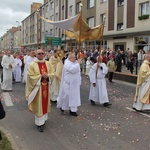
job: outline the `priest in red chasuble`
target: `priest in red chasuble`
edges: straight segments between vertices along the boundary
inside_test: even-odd
[[[50,63],[44,59],[45,55],[44,51],[42,49],[38,49],[36,54],[36,58],[33,62],[29,64],[28,69],[26,87],[26,98],[28,102],[28,107],[31,112],[34,113],[35,117],[35,124],[37,125],[39,132],[43,132],[44,128],[45,122],[48,118],[48,112],[50,112],[50,100],[49,102],[50,96],[50,90],[51,78],[52,78],[54,74],[54,70]]]

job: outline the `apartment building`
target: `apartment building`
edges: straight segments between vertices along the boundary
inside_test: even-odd
[[[67,19],[75,15],[75,1],[63,0],[52,0],[48,1],[40,8],[41,12],[41,16],[49,20],[53,21],[57,21]],[[62,42],[63,41],[61,46],[63,47],[67,47],[69,44],[69,39],[65,36],[65,32],[64,30],[54,26],[42,20],[41,19],[42,28],[41,32],[42,36],[41,41],[41,47],[48,49],[57,49],[57,47],[55,45],[54,47],[51,45],[45,45],[45,37],[58,37],[62,38]]]
[[[56,16],[58,21],[59,20],[58,17],[58,10],[57,12],[58,8],[57,8],[58,6],[58,1],[55,1],[55,4],[54,1],[45,1],[45,3],[41,6],[40,11],[40,16],[41,16],[49,20],[54,21],[56,18]],[[46,45],[45,42],[45,38],[48,37],[53,37],[56,31],[56,36],[58,36],[57,28],[55,31],[55,28],[50,24],[40,19],[39,21],[41,21],[41,40],[40,47],[45,48],[49,48],[50,46],[51,45]],[[55,13],[57,13],[57,17],[56,15],[55,17]],[[55,9],[56,6],[57,9]]]
[[[150,46],[150,41],[149,32],[150,34],[149,25],[150,21],[149,16],[149,9],[150,1],[144,0],[88,0],[83,2],[82,13],[82,17],[87,23],[91,27],[96,26],[104,22],[104,35],[102,38],[95,41],[90,41],[88,40],[81,43],[81,47],[94,48],[98,47],[102,44],[104,48],[120,49],[125,50],[128,48],[132,50],[132,51],[136,50],[137,52],[139,48],[145,49]],[[53,46],[45,44],[45,37],[47,36],[54,37],[58,37],[62,38],[62,45],[65,49],[74,48],[78,48],[78,42],[72,40],[65,36],[64,30],[58,28],[42,20],[37,16],[36,12],[37,8],[29,16],[22,21],[23,46],[32,48],[36,48],[39,46],[43,48],[48,48],[49,50]],[[56,21],[63,20],[71,17],[79,13],[81,8],[80,7],[81,0],[44,0],[43,2],[44,4],[39,5],[39,12],[41,16],[49,20]]]
[[[42,5],[41,3],[35,3],[31,4],[31,14],[22,21],[22,45],[23,49],[27,48],[28,49],[30,48],[35,49],[35,46],[36,48],[38,44],[39,46],[40,40],[40,34],[39,30],[41,25],[41,23],[36,12]]]
[[[0,49],[2,49],[3,45],[3,37],[1,37],[0,40]]]
[[[150,32],[149,25],[150,21],[149,16],[149,9],[150,1],[144,0],[99,0],[101,1],[97,1],[97,20],[97,24],[103,22],[105,15],[105,21],[104,38],[103,36],[104,44],[105,49],[106,47],[115,48],[115,50],[120,49],[125,50],[128,48],[132,50],[133,51],[138,51],[141,47],[142,49],[146,49],[149,47],[150,43]]]
[[[44,4],[43,5],[39,3],[40,4],[34,3],[30,6],[37,9],[34,9],[34,12],[31,8],[32,12],[30,15],[22,21],[22,46],[25,48],[30,49],[34,49],[39,47],[47,49],[49,49],[53,48],[53,46],[45,44],[45,37],[61,37],[63,40],[62,44],[65,48],[67,42],[66,41],[68,40],[65,35],[64,30],[58,28],[40,19],[36,12],[38,10],[40,15],[46,19],[53,21],[57,21],[66,19],[71,17],[75,15],[75,1],[63,0],[44,0],[43,2]],[[36,6],[33,5],[37,4],[36,5]]]
[[[22,21],[22,46],[27,49],[35,49],[39,47],[47,49],[56,48],[48,44],[47,46],[45,43],[45,37],[58,37],[62,38],[62,46],[65,47],[70,46],[70,48],[72,44],[69,44],[73,41],[70,42],[70,38],[69,40],[65,35],[65,31],[50,24],[40,19],[36,12],[38,10],[39,10],[39,14],[46,19],[53,21],[57,21],[67,19],[75,15],[76,14],[75,7],[75,0],[70,1],[68,0],[45,0],[43,1],[44,5],[40,4],[34,3],[31,5],[31,11],[32,13],[26,18]],[[74,39],[73,46],[74,45],[76,45],[75,42],[76,43]],[[32,9],[32,8],[34,8],[34,12]]]
[[[2,37],[2,47],[0,47],[4,50],[14,50],[14,33],[18,30],[17,27],[13,27],[7,31]]]
[[[14,31],[14,44],[13,49],[14,51],[21,50],[21,26],[18,26],[16,31]]]

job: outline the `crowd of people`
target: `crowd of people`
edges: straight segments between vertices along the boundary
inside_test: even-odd
[[[64,113],[64,111],[69,110],[70,115],[74,116],[78,116],[78,108],[81,104],[80,92],[81,78],[81,74],[85,74],[90,81],[89,102],[90,100],[91,105],[96,105],[97,102],[101,104],[105,107],[110,107],[112,104],[109,103],[109,99],[107,91],[106,82],[106,76],[108,73],[108,81],[112,84],[113,74],[116,71],[121,72],[122,63],[133,73],[134,60],[138,60],[140,69],[137,82],[137,86],[135,100],[133,106],[134,110],[141,111],[145,109],[145,108],[150,110],[150,51],[149,49],[145,55],[141,49],[137,54],[133,54],[129,49],[125,52],[121,50],[115,51],[108,48],[107,50],[103,50],[99,53],[98,49],[93,50],[89,50],[83,49],[78,53],[77,50],[59,54],[58,51],[60,50],[46,52],[42,49],[26,51],[26,55],[17,52],[12,54],[9,50],[5,53],[1,53],[2,58],[1,62],[1,66],[3,69],[2,74],[2,78],[1,89],[4,91],[12,91],[12,81],[18,82],[22,82],[26,84],[25,96],[28,102],[28,107],[31,112],[35,115],[35,124],[37,125],[39,132],[43,132],[45,123],[48,118],[48,112],[50,112],[50,103],[56,103],[61,112]]]
[[[120,72],[122,72],[122,65],[125,65],[128,71],[129,69],[132,74],[133,72],[133,71],[137,64],[137,68],[139,68],[144,60],[145,58],[145,53],[141,48],[138,53],[136,52],[132,52],[129,48],[125,51],[120,49],[116,50],[108,48],[109,49],[102,50],[101,53],[103,57],[103,58],[102,62],[106,64],[107,64],[109,60],[111,60],[112,57],[115,63],[115,71]],[[85,68],[88,57],[90,57],[91,60],[94,64],[96,61],[96,59],[99,54],[99,50],[98,49],[92,50],[83,49],[80,53],[80,58],[83,58],[83,60],[81,65],[82,73],[85,73],[84,70],[85,72],[84,68]]]

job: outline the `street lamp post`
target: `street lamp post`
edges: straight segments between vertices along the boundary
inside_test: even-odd
[[[15,22],[19,24],[18,25],[17,27],[20,32],[20,22],[18,21]]]
[[[16,44],[18,51],[20,49],[21,43],[21,38],[20,40],[21,36],[21,29],[20,22],[18,21],[15,22],[18,23],[17,30],[18,28],[17,35],[17,39],[16,37],[17,44]]]
[[[15,22],[18,23],[18,28],[20,24],[20,23],[21,22],[17,21]]]

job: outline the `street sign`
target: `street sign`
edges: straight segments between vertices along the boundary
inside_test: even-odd
[[[47,45],[51,45],[52,37],[45,37],[45,44]]]
[[[58,37],[47,37],[46,35],[45,40],[45,44],[48,45],[61,45],[62,43],[62,39]]]
[[[61,45],[62,43],[62,39],[58,37],[52,37],[52,45]]]

